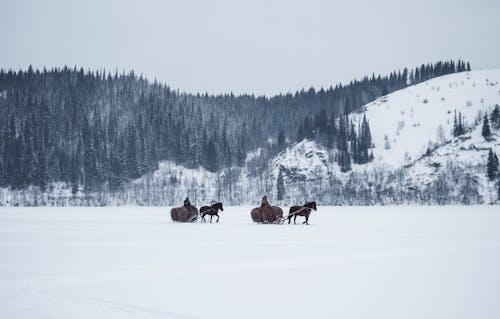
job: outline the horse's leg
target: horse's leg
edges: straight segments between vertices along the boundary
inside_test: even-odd
[[[302,223],[308,225],[308,220],[309,214],[306,214],[305,217],[305,222]]]
[[[205,215],[203,212],[201,216],[202,216],[202,222],[205,222],[205,218],[204,220]]]
[[[218,214],[216,214],[217,218],[216,224],[217,223],[218,223],[220,218]]]
[[[296,224],[297,213],[296,215],[295,213],[294,218],[294,224]]]
[[[292,216],[290,213],[288,217],[287,216],[288,222],[288,224],[290,224]]]

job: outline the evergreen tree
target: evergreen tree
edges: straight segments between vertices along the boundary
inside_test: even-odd
[[[314,137],[314,129],[312,125],[311,124],[310,120],[308,116],[307,115],[304,121],[303,128],[304,128],[305,136],[308,139],[313,139]]]
[[[497,180],[496,184],[497,190],[497,196],[499,201],[500,199],[500,178],[498,179]]]
[[[461,197],[461,203],[465,205],[477,204],[481,202],[481,197],[478,190],[478,182],[470,173],[466,173],[463,179],[459,190]]]
[[[493,152],[491,148],[489,150],[487,162],[487,176],[491,182],[493,180],[498,176],[499,163],[497,155]]]
[[[126,168],[127,177],[134,179],[141,177],[140,173],[137,154],[138,152],[137,134],[135,126],[131,126],[128,131],[125,155],[126,161],[126,165],[125,170]]]
[[[298,129],[297,136],[297,142],[299,142],[303,140],[306,136],[303,125],[301,124]]]
[[[213,172],[217,172],[219,167],[218,163],[217,152],[213,136],[212,138],[209,139],[207,147],[207,155],[206,153],[207,161],[207,167],[209,171]]]
[[[460,111],[458,114],[458,119],[457,116],[456,109],[455,111],[454,121],[453,128],[453,132],[452,132],[454,137],[457,137],[462,135],[465,134],[465,130],[462,118],[462,115]]]
[[[491,132],[488,120],[488,115],[487,117],[486,113],[483,119],[482,134],[482,136],[486,139],[487,139],[491,136]]]
[[[372,140],[371,133],[368,122],[365,115],[364,115],[359,131],[360,131],[359,136],[357,155],[357,163],[364,164],[370,161],[370,157],[367,151],[371,148]]]
[[[339,123],[339,138],[338,149],[339,153],[338,158],[338,162],[342,172],[346,172],[351,170],[351,156],[349,152],[348,143],[348,136],[346,124],[346,120],[341,116]]]
[[[497,129],[499,129],[500,127],[500,108],[498,104],[497,104],[492,112],[490,116],[490,120],[492,128]]]
[[[285,187],[284,182],[282,169],[280,169],[277,180],[277,199],[280,200],[280,201],[284,199],[285,195]]]
[[[465,129],[463,121],[463,118],[461,112],[459,112],[458,123],[458,134],[459,136],[465,134]]]
[[[277,140],[278,151],[280,151],[285,148],[285,138],[284,131],[281,129],[279,132]]]
[[[453,129],[452,133],[454,137],[455,137],[459,136],[459,132],[457,116],[456,109],[454,112],[454,118]]]

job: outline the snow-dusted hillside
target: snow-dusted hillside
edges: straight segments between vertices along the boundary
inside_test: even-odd
[[[327,150],[317,144],[314,141],[304,140],[303,141],[295,144],[288,148],[273,159],[272,163],[275,175],[281,169],[288,179],[293,180],[312,180],[324,178],[328,174],[329,160],[328,162],[329,156]]]
[[[160,205],[171,205],[180,204],[187,195],[197,206],[208,204],[214,200],[234,205],[241,204],[257,204],[264,194],[273,202],[287,205],[312,200],[327,204],[371,204],[430,203],[440,204],[459,203],[469,204],[498,203],[498,197],[494,182],[486,180],[486,158],[490,147],[500,155],[500,140],[498,130],[492,129],[492,138],[487,142],[481,135],[482,118],[486,111],[490,113],[495,104],[500,104],[500,70],[487,70],[458,73],[439,77],[392,93],[362,107],[360,112],[348,115],[356,126],[365,114],[369,122],[372,136],[374,160],[366,165],[353,164],[350,172],[342,173],[339,168],[336,148],[328,150],[314,140],[305,140],[291,145],[271,158],[270,151],[262,147],[248,153],[243,167],[226,168],[218,172],[210,172],[202,168],[192,169],[166,161],[160,163],[157,171],[125,184],[122,189],[114,191],[104,188],[94,193],[84,193],[82,187],[76,194],[72,194],[70,185],[62,183],[51,183],[45,192],[30,188],[26,190],[13,191],[9,189],[0,189],[0,205]],[[455,112],[460,113],[467,128],[467,133],[455,139],[452,135]],[[285,196],[278,202],[277,193],[277,180],[280,169],[284,176]]]
[[[364,106],[359,113],[351,114],[350,119],[357,125],[365,114],[370,124],[373,146],[374,161],[363,165],[353,165],[353,171],[346,173],[342,173],[333,158],[334,153],[329,154],[326,150],[314,142],[306,140],[291,146],[272,161],[274,179],[281,168],[283,170],[289,191],[287,196],[298,199],[305,192],[312,192],[316,194],[326,194],[325,188],[330,188],[332,195],[337,189],[336,198],[351,196],[352,192],[369,193],[390,193],[395,189],[414,200],[424,195],[411,194],[416,191],[429,193],[433,187],[445,187],[432,184],[441,178],[441,184],[446,180],[448,196],[446,202],[482,202],[489,203],[496,202],[498,197],[494,182],[488,181],[486,177],[486,163],[489,148],[500,154],[500,140],[497,130],[492,130],[492,137],[487,141],[481,134],[481,125],[485,111],[489,114],[496,104],[500,104],[500,70],[488,70],[453,74],[433,79],[392,93]],[[455,114],[461,114],[464,125],[469,129],[466,134],[454,138],[452,134]],[[477,189],[478,194],[471,194],[472,199],[466,198],[461,193],[471,191]],[[322,182],[302,185],[296,181],[320,181]],[[397,202],[405,201],[403,194]],[[433,201],[441,203],[440,199],[432,198]],[[426,201],[422,198],[416,201]],[[471,189],[470,183],[475,184]]]
[[[431,183],[452,165],[460,167],[474,178],[474,182],[478,184],[479,191],[484,198],[485,202],[494,202],[498,196],[495,183],[488,180],[486,176],[486,165],[488,154],[490,148],[499,153],[500,149],[500,136],[495,132],[490,139],[485,140],[481,134],[481,126],[477,126],[472,132],[448,141],[428,154],[423,156],[407,166],[406,170],[408,174],[408,185],[427,185]]]
[[[429,144],[451,139],[451,133],[454,120],[454,112],[461,112],[467,124],[472,125],[482,119],[482,115],[486,110],[490,111],[495,104],[500,104],[500,70],[486,70],[457,73],[435,78],[390,94],[364,106],[363,110],[369,120],[374,146],[375,162],[390,164],[394,166],[404,165],[416,159],[425,153]],[[443,135],[439,136],[438,130],[441,125]],[[386,135],[390,147],[386,149]],[[362,115],[352,117],[356,119],[361,119]]]

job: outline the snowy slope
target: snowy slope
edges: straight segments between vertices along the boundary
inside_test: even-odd
[[[354,165],[350,173],[341,173],[333,157],[335,152],[330,153],[314,142],[306,140],[292,145],[272,160],[273,174],[276,179],[279,169],[283,169],[289,198],[308,198],[308,194],[322,195],[323,200],[330,200],[341,197],[343,192],[378,193],[373,189],[374,185],[391,193],[390,187],[411,193],[417,190],[423,191],[438,179],[446,175],[448,190],[453,202],[466,203],[468,199],[463,199],[463,192],[468,174],[477,187],[478,195],[472,202],[493,203],[498,201],[494,183],[486,179],[485,165],[489,148],[500,154],[500,139],[496,130],[492,130],[492,138],[487,141],[481,136],[482,119],[485,112],[491,112],[495,104],[500,104],[500,70],[490,70],[458,73],[433,79],[390,94],[364,106],[361,112],[349,115],[356,125],[366,113],[372,133],[374,161],[364,165]],[[455,112],[461,113],[464,124],[471,131],[455,139],[452,135]],[[336,195],[328,196],[328,188],[337,190]],[[395,178],[399,169],[403,169],[404,176]],[[297,181],[313,181],[308,185],[297,183]],[[460,174],[452,172],[458,168]],[[346,189],[346,183],[350,183],[349,189]],[[320,184],[313,182],[323,179]],[[426,155],[428,149],[433,151]],[[340,191],[337,185],[342,185]],[[414,200],[411,194],[409,200]]]
[[[490,111],[495,104],[500,104],[500,69],[493,70],[475,71],[452,74],[436,78],[392,93],[364,106],[363,110],[370,124],[373,142],[375,146],[373,151],[375,159],[374,164],[382,163],[397,167],[407,164],[424,154],[429,144],[438,142],[438,127],[442,126],[445,140],[450,140],[454,119],[454,111],[461,112],[467,124],[472,125],[486,110]],[[389,150],[385,148],[385,138],[386,134],[390,144]],[[357,121],[361,120],[363,113],[352,117]]]
[[[493,184],[485,180],[485,168],[487,152],[490,147],[500,155],[500,139],[498,131],[492,129],[493,139],[486,142],[481,135],[481,122],[485,111],[491,112],[495,104],[500,104],[500,70],[485,70],[452,74],[430,80],[392,93],[364,106],[359,113],[350,114],[349,118],[356,124],[366,114],[372,133],[374,161],[363,165],[352,165],[352,171],[345,173],[341,172],[336,162],[336,151],[326,149],[314,141],[306,140],[291,145],[268,161],[267,151],[260,148],[248,153],[244,167],[233,167],[214,174],[202,168],[194,169],[184,167],[168,161],[160,163],[157,171],[130,182],[117,192],[104,191],[96,194],[71,194],[71,186],[53,182],[44,194],[34,191],[13,191],[9,189],[0,189],[0,205],[28,204],[33,205],[173,205],[181,202],[188,195],[197,206],[216,200],[229,204],[257,204],[264,194],[276,203],[276,182],[280,169],[284,174],[286,196],[280,204],[301,203],[311,199],[330,204],[394,204],[406,202],[427,203],[427,198],[405,198],[396,194],[417,188],[422,191],[447,172],[450,163],[469,173],[479,186],[480,197],[470,203],[498,203]],[[453,138],[451,134],[455,111],[462,113],[465,125],[473,130],[458,138]],[[465,176],[447,176],[449,184],[457,184],[453,192],[460,192],[460,185],[452,181]],[[457,194],[449,203],[463,203]],[[424,156],[429,146],[433,153],[429,156]],[[402,168],[405,176],[399,176]]]
[[[479,190],[487,203],[495,202],[498,196],[495,187],[495,183],[488,180],[486,176],[486,165],[489,149],[493,149],[496,153],[500,153],[500,137],[495,130],[490,139],[485,140],[481,134],[481,127],[479,124],[472,132],[451,140],[436,149],[429,156],[424,156],[407,166],[407,172],[409,177],[408,184],[413,185],[427,185],[434,181],[450,164],[460,166],[467,172],[473,175],[479,184]]]
[[[284,151],[279,154],[272,160],[272,164],[275,169],[274,173],[276,177],[280,169],[281,169],[287,178],[291,180],[313,180],[323,178],[327,175],[329,168],[329,155],[325,148],[312,141],[306,139],[289,147]]]
[[[500,316],[500,215],[495,207],[389,207],[321,207],[311,215],[310,226],[296,225],[257,225],[252,223],[249,214],[251,207],[226,207],[218,224],[182,224],[170,222],[169,207],[19,208],[0,208],[0,318],[43,318],[61,319],[196,318],[216,319],[235,318],[319,318],[398,318],[454,319],[469,318],[494,319]]]

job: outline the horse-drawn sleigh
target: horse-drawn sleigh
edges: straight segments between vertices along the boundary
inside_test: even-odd
[[[283,211],[280,207],[276,206],[272,206],[268,203],[266,195],[263,197],[261,206],[256,208],[252,209],[251,213],[251,217],[253,221],[257,223],[272,224],[282,224],[287,219],[289,225],[293,216],[295,225],[297,216],[301,216],[305,217],[305,221],[302,223],[308,225],[309,216],[312,210],[317,210],[316,202],[308,202],[302,206],[294,206],[290,207],[288,216],[283,218]]]
[[[171,217],[174,222],[195,222],[200,221],[205,222],[205,216],[210,214],[210,224],[212,221],[213,216],[216,216],[217,218],[216,222],[219,222],[219,218],[218,212],[219,210],[223,211],[223,206],[221,202],[213,203],[209,206],[202,206],[198,214],[198,209],[194,206],[190,204],[188,197],[185,201],[183,206],[179,207],[175,207],[171,209]]]
[[[291,223],[292,217],[295,225],[297,216],[305,217],[303,224],[307,224],[312,210],[317,210],[316,202],[308,202],[302,206],[294,206],[290,207],[288,216],[284,217],[283,211],[280,207],[270,205],[265,195],[261,201],[261,206],[252,209],[250,214],[253,221],[260,224],[283,224],[287,219],[289,224]],[[220,218],[218,214],[219,210],[224,211],[223,206],[221,202],[213,203],[209,206],[202,206],[199,211],[195,206],[191,205],[188,198],[184,201],[184,206],[171,208],[171,217],[174,222],[205,222],[205,216],[210,214],[210,223],[212,223],[212,219],[215,215],[217,218],[216,223],[218,223]]]

